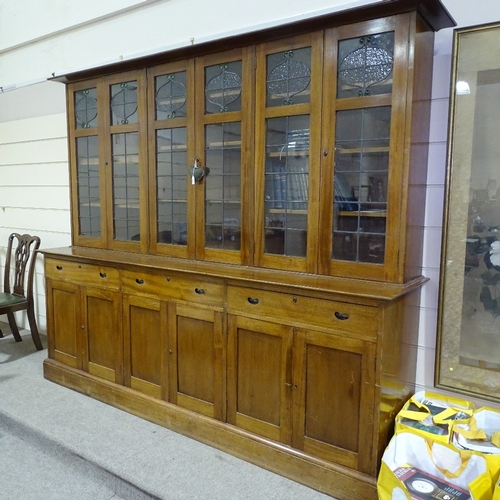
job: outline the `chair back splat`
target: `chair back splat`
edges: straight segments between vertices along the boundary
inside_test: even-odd
[[[39,237],[26,234],[12,233],[8,238],[7,254],[5,262],[3,291],[0,295],[0,315],[6,314],[8,318],[10,329],[16,341],[22,341],[15,319],[14,312],[26,310],[34,344],[38,350],[43,349],[40,339],[35,317],[33,291],[33,285],[36,257],[41,241]],[[13,276],[11,290],[11,271]],[[4,335],[0,332],[0,338]]]

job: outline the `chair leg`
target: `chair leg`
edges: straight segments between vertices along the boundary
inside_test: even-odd
[[[4,335],[1,329],[0,330],[0,338],[3,338],[4,336]]]
[[[37,350],[42,350],[43,346],[40,339],[39,332],[37,326],[35,317],[34,312],[31,308],[28,308],[27,313],[29,324],[30,325],[31,335],[34,343]]]
[[[22,339],[17,326],[13,312],[8,312],[10,313],[7,313],[8,320],[11,331],[17,343],[18,342],[22,341]]]

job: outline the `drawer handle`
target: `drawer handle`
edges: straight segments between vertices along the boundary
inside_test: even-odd
[[[257,298],[255,298],[249,297],[248,300],[249,303],[253,305],[257,305],[259,303],[259,299]]]
[[[349,314],[342,313],[338,312],[335,312],[334,314],[337,319],[342,320],[347,320],[349,318]]]
[[[204,289],[196,288],[195,289],[195,293],[200,295],[204,295],[205,294],[205,290]]]
[[[144,280],[142,279],[137,278],[136,280],[135,280],[137,284],[141,285],[144,284]]]
[[[99,274],[101,278],[106,278],[107,274],[106,276],[106,273],[100,272]]]
[[[56,269],[60,271],[61,269],[62,271],[63,267],[59,265],[56,265]]]

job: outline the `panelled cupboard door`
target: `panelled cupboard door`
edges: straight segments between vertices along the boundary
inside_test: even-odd
[[[146,252],[148,248],[147,161],[147,143],[146,80],[145,71],[140,70],[68,85],[68,103],[72,201],[73,205],[73,242],[78,245],[141,252]]]
[[[121,384],[123,380],[122,368],[123,364],[123,354],[121,297],[119,292],[88,286],[81,286],[81,327],[83,334],[83,370],[104,379]]]
[[[123,300],[124,361],[124,384],[143,393],[159,399],[168,399],[167,354],[167,307],[165,302],[154,298],[140,296],[124,295]]]
[[[225,370],[224,366],[225,352],[225,338],[223,334],[223,315],[222,311],[202,307],[196,304],[168,302],[168,342],[169,384],[169,401],[177,405],[201,414],[221,420],[225,420]]]
[[[374,397],[375,383],[375,344],[345,337],[302,329],[296,329],[294,339],[293,380],[293,401],[294,413],[293,436],[293,447],[315,456],[370,474],[375,473],[376,467],[372,460],[373,450]]]
[[[292,345],[293,327],[234,315],[228,315],[228,399],[227,422],[259,435],[287,445],[292,443],[291,397],[292,387]]]
[[[72,283],[54,280],[47,278],[46,283],[47,321],[47,327],[49,340],[48,355],[50,358],[77,369],[82,369],[81,342],[81,331],[78,319],[80,316],[80,287]]]
[[[407,40],[411,38],[411,16],[403,15],[331,29],[325,32],[323,129],[321,166],[322,172],[320,226],[322,230],[322,245],[320,249],[319,272],[323,274],[387,281],[399,280],[397,269],[405,255],[400,250],[404,238],[406,221],[404,185],[409,167],[408,147],[410,101],[411,80],[408,76],[408,68],[413,66]]]
[[[319,200],[318,193],[320,177],[319,169],[320,152],[323,37],[321,31],[288,39],[262,44],[257,47],[256,104],[256,226],[255,230],[256,262],[258,266],[305,272],[316,272],[317,258]]]

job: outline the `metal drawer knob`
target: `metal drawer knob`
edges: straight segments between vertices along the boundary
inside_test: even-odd
[[[144,280],[142,279],[137,278],[136,280],[135,280],[137,284],[141,285],[144,284]]]
[[[204,289],[196,288],[195,289],[195,293],[201,295],[205,294],[205,290]]]
[[[349,314],[342,313],[338,312],[335,312],[334,314],[337,319],[342,320],[347,320],[349,318]]]
[[[253,305],[255,305],[259,303],[259,299],[257,298],[255,298],[249,297],[248,300],[249,303]]]

